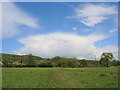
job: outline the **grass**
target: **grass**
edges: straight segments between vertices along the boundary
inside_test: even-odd
[[[3,88],[38,88],[114,88],[118,87],[118,75],[117,77],[118,72],[118,68],[116,67],[102,68],[104,67],[95,67],[93,68],[3,68]]]

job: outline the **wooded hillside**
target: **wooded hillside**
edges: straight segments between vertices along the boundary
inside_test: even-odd
[[[72,68],[77,67],[86,67],[101,66],[116,66],[120,65],[120,61],[114,60],[116,59],[110,60],[108,59],[107,61],[107,58],[101,58],[101,60],[90,60],[80,59],[82,60],[75,58],[69,58],[57,56],[52,58],[44,58],[36,56],[31,55],[33,54],[25,55],[21,55],[5,54],[1,54],[2,58],[2,63],[1,63],[3,67],[74,67]]]

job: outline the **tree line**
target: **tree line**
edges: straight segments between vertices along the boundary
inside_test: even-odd
[[[111,66],[118,66],[120,65],[120,61],[119,60],[115,60],[112,53],[110,53],[106,52],[108,53],[104,53],[101,55],[101,59],[99,60],[90,60],[82,59],[72,58],[68,58],[64,57],[56,56],[52,58],[44,58],[36,56],[31,55],[33,54],[25,55],[21,55],[5,54],[1,54],[2,58],[2,62],[0,64],[2,67],[72,67],[70,68],[79,67],[89,67],[104,66],[108,67]]]

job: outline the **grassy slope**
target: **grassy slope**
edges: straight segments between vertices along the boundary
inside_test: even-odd
[[[60,68],[3,68],[3,87],[25,87],[32,87],[47,88],[67,88],[71,87],[78,88],[76,87],[84,88],[89,87],[87,88],[94,87],[99,87],[97,88],[104,87],[117,87],[118,79],[117,74],[118,72],[117,67],[111,67],[109,68],[64,68],[66,69]]]

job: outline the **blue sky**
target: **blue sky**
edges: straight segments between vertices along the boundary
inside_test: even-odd
[[[44,57],[51,57],[59,55],[61,56],[68,57],[73,57],[82,58],[93,59],[95,55],[99,58],[102,52],[112,52],[117,59],[118,36],[117,15],[117,3],[84,3],[80,2],[75,3],[61,2],[57,3],[49,2],[51,3],[35,2],[24,2],[14,3],[10,2],[8,3],[3,3],[3,35],[2,42],[3,48],[2,53],[26,54],[32,53],[32,54]]]

